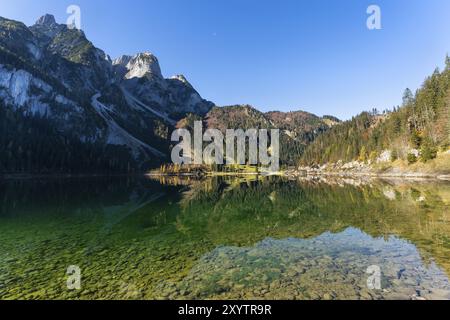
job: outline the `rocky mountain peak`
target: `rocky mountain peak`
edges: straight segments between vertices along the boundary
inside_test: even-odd
[[[181,82],[185,85],[190,86],[188,87],[192,87],[192,86],[189,82],[185,77],[184,75],[176,75],[171,77],[172,80],[176,80]]]
[[[112,64],[115,66],[121,66],[126,67],[128,63],[129,63],[132,58],[132,56],[127,55],[123,55],[113,60]]]
[[[36,21],[35,25],[47,26],[51,26],[56,24],[56,21],[54,16],[50,14],[45,14],[45,15],[41,17]]]
[[[67,28],[66,25],[60,24],[57,23],[54,16],[50,14],[46,14],[38,19],[34,25],[29,28],[35,35],[39,41],[42,46],[48,45],[48,44],[56,35],[62,31]]]
[[[128,79],[135,78],[141,78],[146,76],[153,77],[159,79],[163,79],[159,63],[157,57],[152,54],[148,52],[139,53],[130,59],[126,67],[129,70],[125,77]]]

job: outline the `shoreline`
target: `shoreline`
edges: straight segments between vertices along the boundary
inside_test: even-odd
[[[67,174],[60,173],[38,174],[23,173],[19,174],[0,174],[0,180],[7,180],[9,179],[14,180],[41,179],[56,179],[91,178],[103,178],[110,177],[108,178],[129,177],[133,177],[144,176],[147,174],[144,172],[140,173],[124,174],[117,173],[117,174]]]
[[[400,173],[385,173],[363,172],[348,172],[340,171],[330,172],[332,171],[324,172],[310,171],[306,172],[302,170],[289,170],[287,171],[283,171],[271,173],[210,173],[210,172],[200,176],[190,173],[177,174],[163,173],[151,173],[144,175],[150,177],[196,177],[200,179],[212,177],[255,176],[261,176],[265,177],[276,176],[290,178],[321,177],[346,178],[368,178],[391,179],[418,180],[431,180],[450,181],[450,175],[422,173],[418,172]]]
[[[410,172],[400,173],[386,173],[364,172],[327,171],[318,172],[316,171],[309,171],[305,174],[294,173],[293,176],[299,177],[303,176],[304,177],[324,177],[356,178],[366,177],[377,178],[382,178],[405,179],[416,179],[439,180],[450,181],[450,175],[437,173]],[[287,174],[287,176],[291,176],[291,174]]]
[[[0,175],[0,180],[17,180],[40,179],[71,179],[94,178],[108,178],[131,177],[177,177],[196,178],[200,179],[215,177],[233,177],[256,176],[266,177],[275,176],[290,178],[321,177],[346,178],[369,178],[392,179],[417,180],[431,180],[450,181],[450,174],[415,172],[381,173],[374,172],[322,171],[313,169],[309,170],[299,170],[295,169],[270,173],[250,172],[207,172],[201,175],[193,173],[163,173],[159,172],[124,174],[4,174]]]

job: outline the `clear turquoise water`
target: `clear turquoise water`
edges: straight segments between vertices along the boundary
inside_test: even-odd
[[[248,179],[215,179],[196,181],[116,177],[111,178],[0,180],[0,299],[326,299],[450,299],[450,184],[436,181],[421,182],[333,180],[329,181],[289,181],[277,178],[256,180]],[[81,290],[67,289],[67,268],[73,264],[81,268]],[[367,284],[369,266],[378,266],[381,271],[381,289],[370,289]]]

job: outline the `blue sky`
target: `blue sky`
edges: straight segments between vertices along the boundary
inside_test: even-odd
[[[346,119],[364,110],[389,108],[400,103],[403,91],[407,86],[415,90],[436,67],[443,67],[446,53],[450,51],[450,1],[446,0],[339,0],[270,0],[129,0],[125,1],[45,0],[0,0],[0,15],[32,24],[43,13],[53,13],[61,24],[67,20],[66,8],[72,3],[81,7],[82,27],[91,41],[114,57],[148,50],[158,56],[164,75],[184,74],[202,96],[220,105],[248,103],[263,111],[276,110],[305,110],[319,115],[330,114]],[[382,30],[368,31],[366,8],[372,4],[380,6],[382,14]]]

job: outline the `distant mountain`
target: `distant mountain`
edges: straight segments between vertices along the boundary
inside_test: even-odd
[[[215,105],[203,99],[182,75],[167,79],[163,77],[156,57],[149,53],[141,53],[134,56],[124,56],[113,61],[101,50],[95,47],[86,37],[84,32],[56,22],[52,15],[44,15],[32,26],[28,27],[19,22],[0,17],[0,117],[2,134],[0,172],[40,172],[131,171],[144,169],[167,160],[168,136],[177,120],[189,113],[205,114]]]
[[[348,121],[341,123],[319,137],[311,144],[307,148],[300,160],[301,165],[308,165],[334,163],[339,161],[348,162],[356,160],[363,161],[393,161],[400,159],[411,164],[418,161],[426,162],[435,158],[439,151],[447,151],[450,146],[450,58],[447,57],[445,70],[441,71],[437,70],[429,77],[425,81],[420,89],[414,95],[408,88],[405,92],[402,106],[381,114],[377,111],[365,112]],[[450,172],[450,163],[447,163],[447,172]]]
[[[280,159],[283,165],[295,165],[307,146],[318,136],[340,122],[337,118],[321,118],[315,115],[301,111],[284,113],[278,111],[263,113],[248,105],[234,105],[236,106],[219,107],[215,107],[208,112],[204,118],[205,128],[211,128],[218,129],[225,133],[226,129],[233,128],[248,129],[252,128],[265,129],[280,129]],[[192,129],[194,120],[200,120],[199,117],[191,116],[184,119],[178,123],[178,127],[184,127]]]

